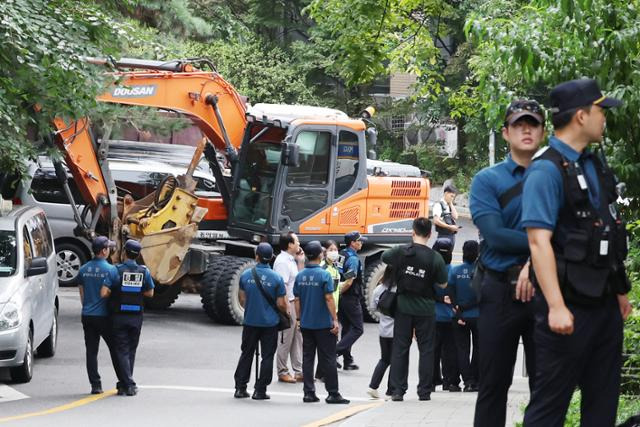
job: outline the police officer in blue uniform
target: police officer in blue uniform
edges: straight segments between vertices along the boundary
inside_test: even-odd
[[[357,231],[347,233],[344,237],[346,247],[341,253],[344,257],[342,272],[343,280],[347,281],[353,279],[350,283],[348,282],[342,285],[341,289],[340,304],[338,314],[342,330],[341,340],[337,344],[336,350],[338,356],[343,356],[344,370],[356,370],[360,368],[355,364],[351,352],[353,344],[362,336],[363,332],[362,291],[363,285],[363,266],[357,254],[362,248],[363,244],[368,240]]]
[[[260,344],[262,354],[259,375],[255,383],[252,398],[256,400],[267,400],[271,398],[266,392],[267,386],[272,382],[274,357],[277,346],[279,315],[276,309],[286,314],[288,306],[285,300],[286,290],[282,277],[270,268],[269,263],[273,257],[273,248],[267,243],[263,242],[257,246],[255,254],[257,264],[254,268],[244,271],[240,278],[239,300],[245,310],[244,314],[241,353],[234,376],[235,384],[235,398],[248,398],[249,394],[246,389],[250,378],[253,355]]]
[[[98,371],[98,354],[100,338],[104,340],[108,347],[116,374],[118,374],[117,359],[115,355],[107,302],[100,294],[102,286],[116,283],[119,279],[116,267],[107,261],[111,248],[115,247],[115,243],[104,236],[99,236],[92,241],[92,248],[94,258],[82,266],[77,277],[82,306],[82,321],[86,351],[86,367],[91,387],[91,394],[102,394],[101,378]]]
[[[139,255],[142,248],[139,242],[130,238],[124,245],[124,262],[116,266],[119,276],[119,281],[114,284],[104,284],[101,290],[101,295],[105,298],[109,297],[112,311],[112,324],[115,349],[120,371],[120,381],[118,385],[118,395],[133,396],[137,394],[137,386],[132,377],[136,352],[138,344],[143,320],[143,309],[144,297],[153,297],[154,284],[149,271],[145,266],[137,264],[136,259]]]
[[[456,347],[458,366],[465,384],[464,391],[469,392],[478,391],[478,333],[477,324],[479,312],[477,293],[470,284],[473,276],[474,264],[478,255],[478,242],[474,240],[467,240],[463,246],[463,263],[450,269],[448,279],[448,287],[455,309],[455,317],[453,321],[453,334]],[[471,350],[470,341],[474,344],[471,356]]]
[[[563,426],[572,394],[577,385],[581,390],[581,426],[615,426],[620,383],[623,322],[632,310],[627,296],[630,286],[623,263],[627,253],[625,225],[616,209],[617,181],[602,152],[594,153],[588,149],[589,144],[602,141],[606,120],[604,110],[621,105],[621,101],[603,96],[596,82],[588,78],[561,83],[551,91],[552,120],[554,131],[549,147],[538,154],[527,174],[523,192],[522,224],[527,229],[538,292],[535,299],[535,331],[537,375],[530,402],[525,412],[524,426]]]
[[[526,232],[520,225],[521,213],[522,187],[525,172],[544,137],[544,114],[538,102],[526,100],[516,100],[507,107],[502,135],[509,145],[510,152],[505,160],[491,167],[482,170],[473,178],[470,194],[470,208],[473,220],[483,238],[481,245],[480,258],[474,280],[480,283],[480,315],[478,320],[480,381],[474,421],[476,426],[504,426],[506,419],[507,396],[512,380],[519,342],[522,337],[531,390],[534,377],[533,312],[531,302],[533,288],[528,278],[528,266],[529,250]]]
[[[315,392],[314,376],[315,356],[317,352],[319,369],[323,372],[325,386],[329,396],[324,400],[330,404],[347,404],[351,402],[341,396],[338,387],[337,362],[335,357],[336,351],[336,340],[339,329],[334,297],[334,282],[330,273],[321,267],[323,256],[323,247],[319,241],[311,241],[305,246],[304,251],[308,260],[308,265],[296,275],[294,285],[295,307],[303,338],[303,389],[304,393],[303,402],[312,403],[320,401]]]

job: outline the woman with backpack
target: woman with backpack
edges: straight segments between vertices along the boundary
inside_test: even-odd
[[[378,388],[388,367],[389,367],[391,360],[393,337],[394,321],[393,317],[388,316],[382,313],[378,308],[378,304],[382,295],[385,291],[396,292],[396,288],[393,278],[393,272],[390,266],[387,266],[385,270],[380,284],[374,289],[372,301],[370,309],[378,312],[379,318],[379,336],[381,355],[379,360],[374,370],[367,393],[371,397],[375,399],[379,399]],[[392,390],[388,381],[387,389],[385,393],[386,396],[392,396]]]

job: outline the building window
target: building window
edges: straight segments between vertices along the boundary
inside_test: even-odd
[[[405,120],[405,116],[403,115],[400,115],[396,116],[392,116],[391,123],[391,129],[394,130],[404,130],[406,121]]]

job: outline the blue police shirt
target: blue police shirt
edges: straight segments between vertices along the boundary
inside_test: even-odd
[[[119,275],[116,267],[111,264],[104,258],[94,258],[81,267],[78,274],[78,284],[83,287],[83,299],[82,316],[108,316],[108,312],[107,299],[100,296],[100,289],[104,286],[110,287],[114,284],[119,283]]]
[[[436,300],[435,306],[436,316],[436,322],[451,322],[454,314],[452,305],[441,302]],[[442,288],[436,285],[433,285],[435,293],[437,299],[441,299],[438,297],[443,297],[449,295],[449,291],[446,287]],[[447,267],[447,272],[451,272],[451,266],[450,263]]]
[[[293,290],[294,296],[300,300],[300,306],[301,310],[300,323],[301,328],[310,329],[324,329],[333,327],[333,321],[325,299],[326,294],[332,294],[334,290],[333,280],[329,272],[325,270],[317,264],[309,264],[306,268],[300,271],[296,277]]]
[[[341,273],[343,274],[349,271],[353,271],[356,273],[356,277],[361,276],[361,263],[356,251],[350,247],[345,249],[345,253],[347,257],[344,263]]]
[[[500,216],[505,227],[519,232],[523,247],[527,247],[527,238],[525,229],[520,225],[522,202],[522,195],[515,196],[502,210],[498,199],[509,189],[524,179],[525,173],[525,168],[517,164],[509,154],[503,161],[491,167],[486,168],[477,173],[472,181],[470,193],[470,210],[473,220],[476,225],[479,219],[488,215],[495,215]],[[483,245],[480,256],[482,264],[491,269],[498,271],[505,271],[513,265],[523,264],[529,256],[529,252],[517,253],[507,253],[492,248],[490,243]]]
[[[240,289],[244,291],[246,296],[245,303],[244,319],[243,324],[248,326],[261,327],[271,327],[276,326],[279,322],[279,315],[264,297],[256,284],[253,276],[252,269],[248,269],[241,274],[240,283]],[[256,272],[260,279],[265,292],[272,297],[274,301],[286,294],[284,282],[281,276],[270,268],[268,264],[261,263],[256,266]]]
[[[533,161],[527,172],[523,190],[522,213],[521,225],[525,228],[540,228],[550,230],[555,230],[560,208],[564,205],[563,177],[560,171],[551,161],[542,159]],[[569,161],[578,163],[582,169],[588,184],[590,201],[596,210],[600,205],[599,196],[599,183],[594,162],[588,149],[581,154],[553,135],[550,139],[550,146],[557,150]]]
[[[450,269],[448,279],[448,285],[451,289],[451,293],[455,295],[456,300],[455,303],[460,306],[475,305],[475,307],[461,311],[463,319],[475,318],[479,317],[479,308],[477,304],[477,295],[471,285],[471,281],[474,267],[471,263],[463,263]]]
[[[145,267],[144,270],[143,283],[142,288],[142,292],[144,292],[155,288],[155,285],[150,273],[149,269]],[[135,268],[140,265],[134,260],[127,259],[116,267],[116,273],[121,266],[125,266],[131,268]],[[121,279],[118,272],[118,281],[114,283],[106,284],[105,286],[112,288],[113,285],[120,283]]]

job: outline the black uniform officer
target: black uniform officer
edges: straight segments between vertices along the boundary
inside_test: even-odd
[[[363,267],[357,253],[362,247],[367,238],[362,236],[356,231],[345,234],[344,238],[346,247],[341,253],[345,258],[342,270],[343,280],[354,279],[350,285],[348,282],[342,285],[341,292],[338,316],[342,328],[341,339],[337,344],[336,351],[338,356],[343,356],[344,360],[344,370],[356,370],[360,368],[355,364],[351,352],[353,344],[362,336],[363,332],[362,293],[363,281]]]
[[[143,309],[144,297],[153,297],[154,284],[148,269],[144,266],[137,264],[136,259],[140,255],[141,245],[136,240],[128,239],[124,246],[124,262],[116,266],[119,274],[120,282],[114,285],[102,287],[101,293],[102,297],[109,297],[112,314],[112,325],[114,345],[120,372],[118,388],[118,395],[133,396],[137,394],[137,386],[132,377],[136,352],[139,340],[143,318]]]
[[[616,180],[602,153],[594,154],[587,148],[590,143],[602,141],[606,120],[605,109],[621,105],[620,101],[603,96],[595,80],[581,79],[558,84],[551,92],[554,132],[548,149],[538,154],[527,174],[523,192],[522,224],[527,228],[536,282],[540,289],[535,298],[535,333],[537,374],[530,402],[525,412],[524,425],[551,427],[563,425],[572,394],[577,385],[581,390],[581,426],[611,426],[615,424],[620,382],[623,321],[632,310],[626,294],[630,289],[623,262],[627,254],[625,225],[616,209]]]
[[[241,354],[234,376],[235,382],[235,398],[246,398],[250,396],[246,390],[250,375],[253,356],[257,349],[259,344],[262,351],[262,359],[259,375],[256,379],[252,399],[257,400],[266,400],[271,398],[266,392],[266,388],[272,382],[274,356],[277,348],[277,343],[279,316],[278,310],[287,313],[287,304],[285,300],[286,291],[282,277],[272,269],[268,264],[273,257],[273,248],[267,243],[263,242],[256,247],[256,267],[244,271],[240,278],[239,298],[242,305],[245,309],[243,323]]]
[[[526,233],[520,224],[522,203],[522,187],[525,173],[544,136],[544,116],[540,106],[536,101],[518,100],[511,103],[507,109],[502,136],[509,143],[510,153],[504,161],[481,171],[473,178],[470,194],[470,208],[473,220],[484,239],[481,245],[479,268],[474,274],[474,280],[480,283],[480,311],[478,320],[479,354],[479,391],[476,405],[474,422],[476,426],[505,426],[508,391],[512,381],[519,342],[522,337],[530,390],[533,386],[535,367],[533,336],[533,309],[530,301],[533,289],[528,279],[528,266],[529,249]]]

